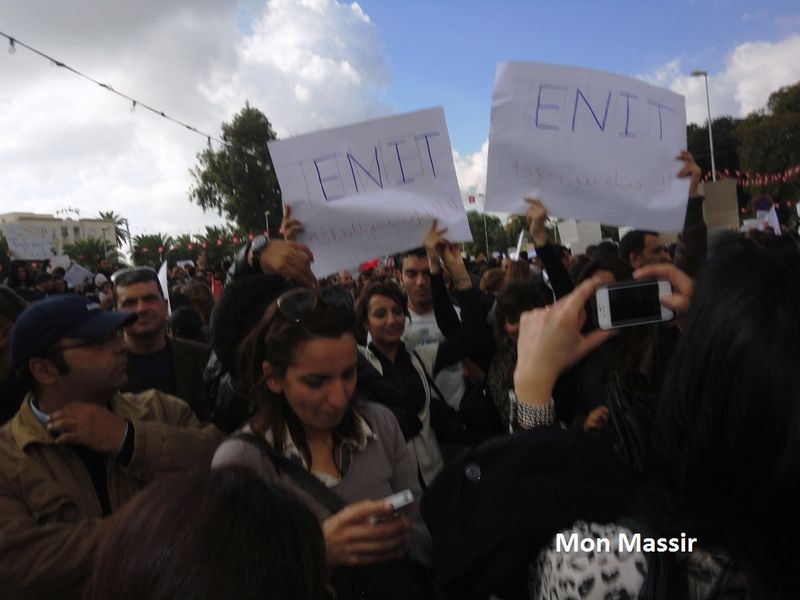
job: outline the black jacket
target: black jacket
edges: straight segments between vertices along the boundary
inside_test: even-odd
[[[178,338],[167,338],[167,346],[172,359],[175,384],[174,395],[185,401],[192,409],[200,421],[207,422],[210,418],[210,403],[203,380],[203,372],[209,357],[210,349],[208,345]],[[143,391],[141,379],[132,361],[128,360],[128,382],[120,391],[137,393]]]
[[[527,597],[528,566],[539,550],[545,547],[557,532],[569,527],[577,519],[605,522],[623,513],[634,496],[633,482],[627,470],[609,448],[583,433],[548,426],[495,439],[468,451],[446,465],[423,497],[421,511],[432,535],[435,573],[445,598],[464,600],[484,600],[493,593],[507,600]]]

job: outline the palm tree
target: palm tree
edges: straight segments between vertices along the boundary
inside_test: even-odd
[[[133,236],[132,243],[132,256],[134,264],[154,267],[158,268],[166,255],[172,242],[172,238],[166,234],[157,233],[155,234],[145,234]]]
[[[246,235],[236,231],[232,226],[206,226],[206,232],[195,236],[199,241],[202,249],[206,250],[207,256],[210,263],[216,263],[220,261],[228,260],[234,257],[240,245],[244,244],[247,240]]]
[[[129,226],[127,218],[125,218],[111,211],[101,211],[98,213],[100,219],[113,221],[115,226],[115,235],[117,248],[121,248],[126,243],[130,242],[129,233]]]
[[[68,255],[71,259],[87,269],[95,270],[101,258],[107,258],[112,265],[118,263],[121,257],[116,249],[109,248],[104,239],[90,238],[77,240],[72,244],[64,245],[64,253]]]

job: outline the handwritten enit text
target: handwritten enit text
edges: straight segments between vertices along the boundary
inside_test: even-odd
[[[309,202],[317,200],[328,202],[369,192],[400,188],[422,180],[433,180],[437,178],[437,167],[433,145],[440,143],[442,137],[439,131],[432,130],[390,137],[370,145],[321,155],[300,161],[299,166],[304,178]]]
[[[603,133],[615,132],[619,137],[633,139],[644,136],[663,142],[665,125],[670,126],[679,113],[676,109],[663,102],[644,97],[624,90],[589,88],[580,85],[570,86],[532,81],[518,80],[517,84],[528,88],[527,110],[528,128],[542,130],[575,132],[592,130]]]

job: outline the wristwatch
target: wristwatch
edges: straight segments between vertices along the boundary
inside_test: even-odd
[[[532,428],[553,425],[555,422],[554,402],[552,396],[546,406],[533,406],[519,402],[517,398],[514,390],[508,390],[512,420],[514,420],[521,426],[525,428]]]
[[[261,270],[260,261],[260,257],[264,250],[268,248],[270,242],[266,235],[263,235],[254,239],[251,244],[252,268],[260,273]]]

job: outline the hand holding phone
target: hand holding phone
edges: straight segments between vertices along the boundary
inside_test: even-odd
[[[672,287],[668,281],[662,280],[653,281],[626,281],[600,287],[595,293],[598,322],[600,328],[605,330],[637,325],[673,320],[674,315],[672,311],[661,303],[661,298],[672,295]]]
[[[382,502],[391,506],[394,511],[391,515],[382,517],[374,517],[370,520],[373,524],[380,523],[393,518],[397,518],[400,514],[401,509],[412,504],[414,500],[413,493],[408,489],[402,491],[384,498]]]
[[[385,500],[365,500],[349,505],[339,512],[325,519],[322,526],[326,545],[327,561],[332,565],[367,565],[401,557],[405,554],[410,528],[410,520],[402,515],[395,516],[394,505],[388,506]]]

